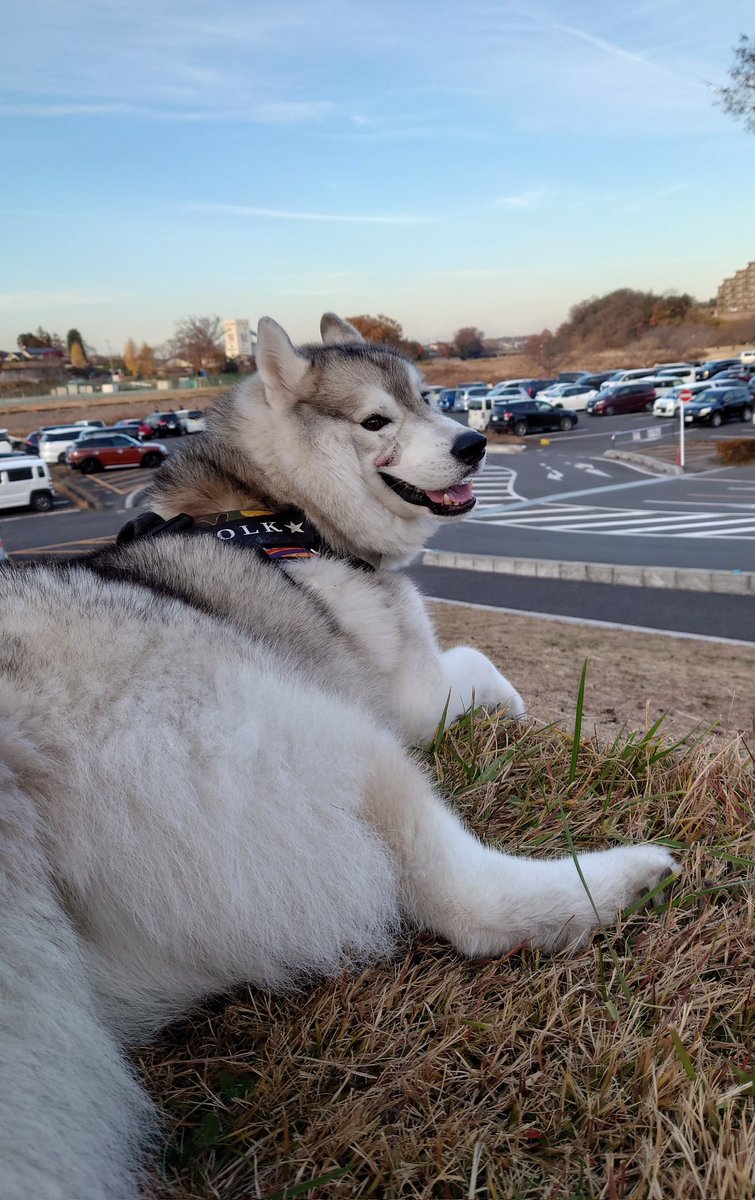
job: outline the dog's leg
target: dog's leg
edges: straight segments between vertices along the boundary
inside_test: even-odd
[[[100,1018],[87,975],[86,955],[60,902],[35,831],[35,805],[14,783],[0,762],[0,819],[3,835],[0,851],[0,957],[2,976],[0,991],[0,1170],[2,1200],[61,1200],[70,1196],[82,1200],[137,1200],[142,1194],[142,1154],[154,1131],[154,1113],[149,1099],[133,1077],[113,1037]]]
[[[448,725],[474,705],[499,709],[509,717],[522,717],[526,709],[519,693],[486,656],[476,649],[460,646],[444,651],[440,650],[432,623],[418,590],[407,579],[398,615],[403,624],[401,640],[402,653],[391,676],[392,701],[412,744],[425,745],[432,737],[445,710]]]
[[[572,858],[537,860],[510,856],[480,843],[439,799],[418,767],[387,744],[371,764],[367,817],[397,856],[401,910],[418,927],[427,928],[449,939],[461,952],[473,956],[498,955],[523,942],[551,950],[581,943],[599,923],[610,922],[623,907],[678,869],[671,855],[663,847],[647,844],[588,853],[578,856],[584,884]]]

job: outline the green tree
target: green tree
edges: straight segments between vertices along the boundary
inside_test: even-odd
[[[755,43],[743,34],[734,52],[734,61],[729,70],[730,86],[717,89],[720,104],[724,111],[738,120],[742,120],[747,132],[755,132]]]

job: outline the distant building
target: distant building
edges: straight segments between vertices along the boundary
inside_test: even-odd
[[[230,359],[247,358],[252,358],[254,353],[253,338],[248,319],[225,319],[223,325],[226,357]]]
[[[716,305],[717,314],[733,313],[737,312],[746,313],[755,311],[755,261],[751,261],[748,266],[736,272],[732,277],[725,279],[718,289]]]

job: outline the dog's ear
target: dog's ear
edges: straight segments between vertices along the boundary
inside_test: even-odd
[[[320,328],[322,340],[325,345],[331,345],[357,342],[361,343],[365,340],[355,327],[332,312],[323,314],[320,324]]]
[[[309,361],[297,352],[286,333],[275,321],[268,317],[262,317],[258,324],[255,358],[258,372],[263,381],[268,402],[274,407],[285,408],[295,401],[298,387],[309,368]]]

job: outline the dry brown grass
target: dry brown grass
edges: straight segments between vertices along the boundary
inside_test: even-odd
[[[278,998],[248,988],[204,1007],[135,1057],[168,1117],[168,1137],[156,1192],[160,1197],[240,1200],[255,1197],[459,1197],[576,1200],[580,1198],[684,1200],[751,1200],[755,1195],[755,1065],[753,1058],[755,816],[753,756],[742,738],[712,750],[708,744],[663,745],[658,731],[618,739],[613,745],[581,741],[571,784],[572,738],[554,728],[524,727],[479,714],[454,726],[429,757],[445,792],[481,837],[527,853],[554,855],[566,849],[564,821],[579,848],[654,838],[677,849],[685,872],[658,911],[626,913],[617,927],[598,934],[585,951],[548,959],[525,948],[497,960],[465,961],[432,936],[407,934],[393,960]]]

